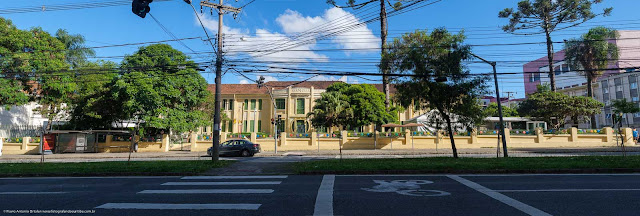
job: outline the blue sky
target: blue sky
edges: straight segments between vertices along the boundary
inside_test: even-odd
[[[253,63],[273,68],[286,67],[299,67],[311,69],[359,72],[378,72],[374,64],[380,53],[375,48],[379,47],[379,22],[373,22],[340,36],[316,41],[295,48],[295,52],[275,53],[269,56],[248,55],[245,51],[258,49],[269,50],[279,43],[298,43],[285,36],[319,25],[337,25],[329,21],[339,18],[365,20],[366,12],[374,12],[377,8],[360,11],[333,9],[322,0],[257,0],[245,8],[236,20],[230,15],[225,15],[224,22],[226,27],[225,46],[229,60],[247,58]],[[150,16],[142,19],[131,13],[130,5],[88,9],[40,12],[16,14],[0,14],[0,16],[11,19],[18,28],[25,29],[38,26],[52,33],[61,28],[66,29],[70,32],[85,35],[88,46],[95,46],[165,40],[171,39]],[[545,42],[542,36],[515,36],[501,32],[499,27],[508,21],[497,17],[498,12],[507,7],[515,7],[519,0],[445,0],[444,1],[389,18],[389,38],[393,38],[416,29],[431,29],[443,26],[454,32],[465,29],[468,44],[479,45],[531,42]],[[603,25],[622,30],[640,30],[640,13],[636,13],[639,5],[637,0],[609,0],[594,7],[599,11],[605,7],[614,7],[612,16],[597,18],[581,26],[555,33],[552,40],[557,41],[578,36],[594,26]],[[190,7],[181,0],[151,3],[151,13],[156,18],[178,38],[204,37],[203,31]],[[502,46],[495,45],[474,47],[475,53],[489,60],[498,61],[498,72],[521,72],[524,62],[546,56],[545,45]],[[2,0],[2,9],[86,2],[79,0],[37,0],[21,1]],[[516,92],[516,97],[524,97],[522,74],[514,75],[504,75],[499,78],[501,92]],[[133,53],[137,46],[96,49],[98,58],[120,62],[121,58],[105,58],[109,56],[121,56]],[[279,74],[274,72],[267,75],[268,80],[298,80],[311,77],[303,74]],[[211,47],[201,40],[184,40],[186,45],[197,52],[211,52]],[[211,16],[206,9],[203,18],[210,34],[215,36],[217,15]],[[248,80],[230,71],[223,77],[223,83],[244,83]],[[487,73],[492,69],[486,64],[470,64],[472,73]],[[346,81],[353,83],[376,83],[377,77],[364,77],[372,80],[349,76]],[[202,62],[212,59],[212,55],[198,54],[193,56],[195,61]],[[172,46],[188,54],[192,51],[177,43],[171,42]],[[312,80],[336,80],[344,77],[319,76]],[[246,4],[249,0],[227,1],[237,7]],[[247,61],[235,62],[231,60],[229,64],[240,64],[239,68],[249,68]],[[214,79],[214,74],[202,73],[211,84]],[[246,74],[253,80],[258,74]],[[561,50],[561,46],[556,44],[556,50]],[[194,2],[198,11],[200,7]]]

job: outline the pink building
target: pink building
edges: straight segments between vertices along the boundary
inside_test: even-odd
[[[615,62],[610,62],[608,68],[623,68],[640,67],[640,52],[637,52],[637,48],[640,47],[640,31],[632,30],[619,30],[620,35],[619,39],[610,41],[617,45],[619,49],[619,61]],[[556,86],[558,90],[576,87],[586,85],[586,78],[580,73],[571,70],[564,60],[565,54],[561,46],[556,45],[555,49],[562,50],[554,54],[554,70],[556,74]],[[546,84],[550,82],[548,70],[548,61],[546,55],[536,60],[530,62],[523,65],[523,78],[526,96],[536,91],[538,84]],[[601,77],[606,77],[616,73],[625,72],[625,70],[609,70]]]

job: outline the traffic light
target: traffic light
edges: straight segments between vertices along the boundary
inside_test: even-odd
[[[271,124],[275,124],[274,120],[275,119],[271,118]]]
[[[145,18],[147,13],[151,12],[150,11],[150,7],[148,5],[154,0],[133,0],[132,5],[132,12],[137,15],[141,17],[141,18]]]

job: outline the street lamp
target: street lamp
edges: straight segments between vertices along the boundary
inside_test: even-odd
[[[499,115],[500,129],[500,135],[502,136],[503,152],[504,157],[508,157],[507,147],[506,143],[504,125],[503,114],[500,95],[499,93],[499,89],[497,77],[496,66],[496,62],[491,62],[484,59],[472,53],[469,53],[473,56],[492,66],[496,92],[497,102]]]

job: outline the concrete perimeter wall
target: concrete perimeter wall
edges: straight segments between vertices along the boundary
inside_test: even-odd
[[[433,136],[412,136],[413,133],[407,130],[398,137],[384,137],[377,134],[373,137],[349,137],[346,131],[341,132],[341,138],[320,137],[313,131],[308,138],[289,138],[285,132],[279,135],[285,139],[279,138],[277,142],[278,151],[302,151],[325,150],[337,150],[341,148],[345,150],[390,149],[430,149],[450,147],[451,142],[449,137],[440,132]],[[568,130],[569,134],[544,134],[541,128],[537,128],[535,134],[527,135],[514,135],[506,128],[505,137],[509,148],[537,148],[542,147],[546,148],[561,147],[608,147],[617,146],[614,132],[612,128],[603,128],[604,134],[579,134],[575,127]],[[497,135],[479,135],[474,131],[468,136],[454,136],[456,148],[482,148],[497,147]],[[0,146],[3,154],[39,154],[39,143],[31,143],[29,137],[24,137],[21,143],[6,143],[4,138],[0,138]],[[113,141],[112,136],[108,134],[104,143],[98,143],[98,152],[128,152],[131,144],[129,141]],[[169,152],[169,136],[165,134],[159,142],[138,142],[138,152]],[[189,144],[184,145],[190,147],[191,151],[204,152],[213,145],[211,140],[198,140],[193,133]],[[273,152],[276,147],[275,138],[258,139],[255,132],[251,134],[250,140],[261,145],[262,150],[266,152]],[[631,128],[622,128],[621,133],[621,138],[627,146],[635,145]],[[221,133],[221,142],[227,141],[227,133]]]

